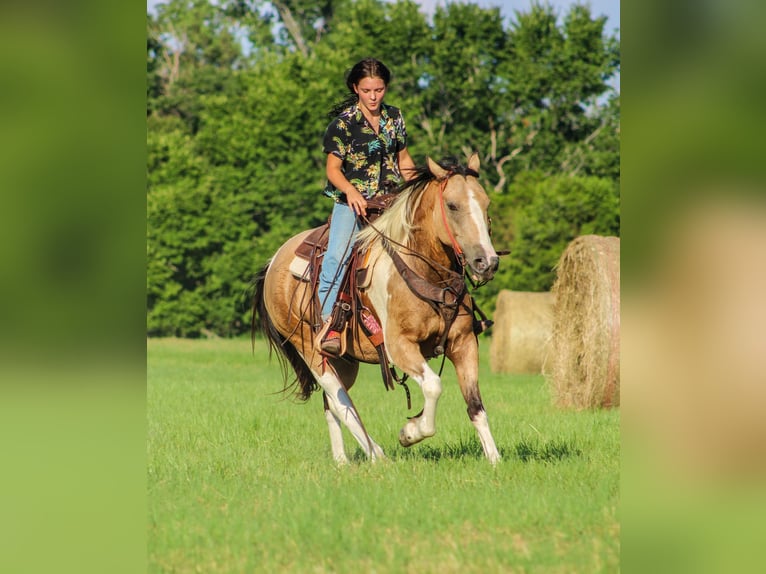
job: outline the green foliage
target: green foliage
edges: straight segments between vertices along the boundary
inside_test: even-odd
[[[534,4],[508,27],[497,8],[485,9],[474,4],[452,3],[437,8],[430,22],[413,1],[353,0],[286,0],[268,3],[261,0],[193,1],[172,0],[147,17],[147,298],[149,334],[193,337],[208,333],[231,336],[247,329],[244,294],[252,276],[290,235],[325,221],[332,205],[320,194],[325,180],[321,142],[331,106],[345,96],[344,73],[360,58],[372,55],[387,63],[394,75],[386,101],[403,109],[415,162],[478,151],[482,161],[482,182],[491,194],[494,240],[498,249],[511,249],[496,279],[476,294],[483,308],[491,310],[500,288],[546,289],[551,283],[551,267],[567,242],[586,229],[619,234],[619,95],[611,94],[607,82],[619,69],[619,40],[604,34],[604,18],[592,18],[588,7],[574,6],[559,24],[552,8]]]
[[[561,254],[572,239],[584,234],[619,235],[620,222],[618,189],[615,183],[601,178],[570,176],[558,176],[531,184],[531,201],[517,209],[514,216],[516,234],[505,274],[508,288],[523,291],[545,291],[550,289],[555,279],[555,268]]]
[[[538,292],[550,290],[555,279],[555,269],[561,254],[571,240],[580,235],[589,234],[620,236],[620,207],[619,188],[616,182],[604,178],[560,175],[550,178],[538,172],[531,172],[516,179],[511,193],[494,197],[491,209],[493,242],[498,250],[510,249],[511,253],[501,258],[501,265],[494,279],[474,295],[481,308],[486,312],[493,313],[495,297],[501,289]]]

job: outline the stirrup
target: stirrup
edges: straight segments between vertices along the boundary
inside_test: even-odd
[[[320,346],[321,352],[335,357],[340,356],[341,350],[341,336],[339,332],[332,330],[328,330],[324,337],[322,338]]]
[[[343,355],[345,351],[345,346],[343,343],[343,334],[332,328],[332,319],[331,319],[324,322],[324,323],[315,337],[314,342],[314,346],[322,356],[333,358],[337,358]],[[335,334],[333,337],[333,331]]]

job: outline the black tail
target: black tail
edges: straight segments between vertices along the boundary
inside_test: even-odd
[[[269,344],[269,357],[271,358],[273,351],[277,350],[277,358],[281,367],[285,384],[282,392],[293,392],[301,400],[308,400],[313,392],[318,389],[318,385],[312,373],[294,345],[277,330],[270,318],[265,307],[264,292],[265,277],[270,264],[266,264],[257,275],[254,282],[254,294],[252,310],[251,337],[254,346],[256,332],[260,330],[266,337]],[[288,363],[291,366],[297,377],[288,383],[289,373]]]

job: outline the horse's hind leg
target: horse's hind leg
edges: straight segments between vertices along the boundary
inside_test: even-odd
[[[345,452],[344,447],[341,425],[340,420],[334,415],[330,409],[328,402],[327,394],[323,392],[324,413],[328,426],[330,438],[332,454],[335,461],[340,464],[344,464],[348,462]]]
[[[354,383],[358,370],[358,363],[351,364],[340,361],[332,361],[324,370],[324,374],[316,374],[316,378],[324,392],[324,401],[325,417],[327,421],[333,457],[335,461],[342,464],[348,462],[345,454],[341,426],[341,422],[346,425],[367,456],[373,461],[384,456],[382,448],[370,438],[347,392]]]

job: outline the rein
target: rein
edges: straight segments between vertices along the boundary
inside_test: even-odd
[[[467,278],[475,289],[487,282],[476,283],[467,273],[464,254],[448,224],[444,198],[444,194],[449,178],[456,174],[452,170],[439,182],[439,201],[443,224],[449,237],[459,271],[428,258],[409,247],[391,239],[372,223],[376,217],[358,216],[378,234],[385,250],[391,258],[397,271],[413,294],[430,305],[435,312],[442,317],[444,324],[443,330],[437,334],[437,342],[433,349],[433,357],[443,355],[438,373],[441,377],[446,359],[446,345],[449,333],[454,322],[460,314],[461,307],[474,317],[474,334],[478,334],[492,324],[471,297],[471,308],[463,301],[468,292],[466,282]],[[385,385],[387,389],[394,389],[394,380],[404,387],[407,397],[407,407],[411,409],[410,392],[406,384],[407,374],[403,373],[401,378],[397,376],[394,366],[389,364],[384,351],[384,343],[380,327],[369,309],[362,307],[358,314],[365,331],[378,352]],[[408,265],[394,246],[425,262],[430,268],[446,278],[435,284],[421,276]],[[373,213],[380,215],[387,207],[390,201],[384,199],[381,205],[375,205]],[[477,313],[481,318],[480,322],[476,317]]]
[[[412,292],[422,300],[428,303],[445,320],[445,327],[438,339],[438,343],[434,349],[435,356],[443,355],[448,333],[459,312],[459,304],[467,292],[467,288],[462,274],[449,270],[450,277],[445,281],[446,285],[443,289],[423,278],[407,265],[396,250],[392,248],[389,241],[384,237],[383,242],[387,252],[392,259],[395,267]]]
[[[467,288],[465,280],[465,257],[450,228],[447,221],[443,194],[449,179],[455,172],[449,172],[447,176],[441,180],[439,187],[439,200],[443,223],[450,239],[452,248],[456,256],[460,272],[456,271],[427,258],[408,247],[392,240],[375,227],[373,223],[366,219],[367,224],[378,233],[385,249],[391,258],[397,271],[410,289],[416,296],[430,305],[437,314],[441,315],[445,323],[444,330],[439,334],[434,351],[434,356],[444,355],[445,347],[449,332],[460,311],[459,307],[467,292]],[[441,268],[448,277],[441,282],[442,286],[436,285],[422,277],[407,265],[393,245],[397,246],[408,251],[413,255],[428,263],[431,268]],[[439,373],[441,375],[444,364],[444,356]]]

